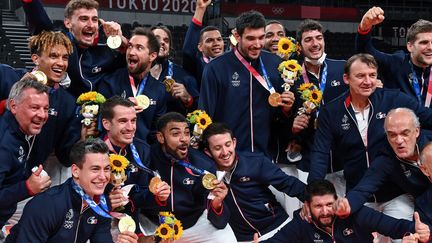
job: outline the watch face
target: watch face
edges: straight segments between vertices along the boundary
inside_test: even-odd
[[[120,47],[122,42],[121,37],[117,35],[115,36],[109,36],[107,39],[107,43],[108,47],[110,47],[112,49],[116,49]]]

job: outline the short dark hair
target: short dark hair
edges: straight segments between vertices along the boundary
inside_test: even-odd
[[[108,155],[109,150],[107,144],[99,138],[89,138],[85,140],[77,142],[78,143],[74,144],[70,152],[70,156],[69,156],[71,163],[77,165],[82,170],[83,166],[85,159],[85,155],[91,153],[97,153],[106,154]]]
[[[156,25],[158,26],[154,26],[151,28],[151,32],[152,31],[156,29],[160,29],[162,30],[168,35],[170,47],[170,53],[169,51],[170,55],[171,55],[171,54],[174,50],[172,34],[170,30],[169,30],[167,26],[161,25]]]
[[[344,70],[344,74],[349,75],[350,73],[350,69],[353,63],[358,60],[361,62],[366,64],[367,66],[378,69],[378,65],[375,59],[372,55],[364,53],[358,53],[360,54],[356,54],[349,58],[345,64]]]
[[[304,19],[300,24],[297,30],[297,37],[296,37],[298,42],[301,43],[302,38],[302,34],[305,32],[313,30],[316,30],[322,33],[323,33],[323,27],[320,22],[317,21],[312,19]]]
[[[334,185],[329,181],[324,179],[322,180],[317,180],[307,184],[305,188],[305,192],[304,197],[305,197],[305,201],[311,202],[312,197],[315,196],[321,196],[329,194],[334,196],[335,200],[337,197],[336,191]]]
[[[16,103],[17,103],[21,102],[23,91],[31,88],[36,90],[38,94],[44,93],[48,94],[48,86],[45,85],[37,81],[37,79],[34,75],[30,73],[26,73],[20,80],[14,83],[10,90],[9,95],[7,102],[7,106],[9,110],[10,108],[10,102],[12,99]]]
[[[204,27],[202,30],[201,28],[200,34],[200,38],[199,42],[203,41],[202,40],[202,37],[204,33],[211,31],[217,31],[221,32],[220,31],[216,26],[208,26]]]
[[[106,119],[111,121],[114,116],[114,107],[118,105],[120,106],[129,107],[134,107],[135,104],[131,101],[127,99],[121,97],[117,95],[115,95],[106,100],[101,106],[101,112],[100,110],[101,119]]]
[[[236,18],[235,24],[237,33],[241,36],[246,28],[250,28],[254,29],[265,28],[266,25],[266,21],[262,13],[252,10],[251,11],[243,12],[240,16]]]
[[[136,35],[145,36],[148,38],[148,48],[150,53],[156,52],[157,53],[158,53],[160,48],[160,44],[153,32],[147,28],[141,27],[136,27],[132,32],[132,37]]]
[[[234,138],[233,133],[229,127],[226,124],[222,123],[217,123],[217,122],[209,125],[204,131],[202,135],[202,140],[201,144],[202,148],[209,148],[209,145],[208,140],[211,136],[221,134],[226,134],[226,133],[230,134],[231,138]]]
[[[187,121],[185,117],[181,114],[177,112],[168,112],[160,117],[157,121],[157,126],[156,124],[157,130],[157,131],[162,132],[169,122],[183,122],[187,123]]]
[[[70,1],[69,1],[65,8],[64,12],[64,16],[67,18],[70,18],[73,14],[74,11],[78,9],[84,8],[89,10],[90,9],[94,9],[98,10],[99,6],[99,4],[97,1],[93,0],[72,0]]]
[[[406,41],[411,43],[415,42],[419,33],[432,33],[432,22],[427,20],[419,19],[418,21],[411,25],[407,32],[406,39]]]

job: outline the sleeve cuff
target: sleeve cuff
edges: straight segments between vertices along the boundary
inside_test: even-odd
[[[4,113],[6,109],[6,101],[8,100],[4,99],[6,100],[1,100],[0,103],[0,115]]]
[[[154,195],[156,203],[160,206],[166,206],[167,205],[167,201],[161,201],[155,196]]]
[[[200,27],[202,27],[202,25],[203,25],[201,21],[197,20],[196,18],[192,18],[192,22]],[[28,0],[26,1],[30,1],[32,0]]]
[[[28,180],[27,182],[26,180],[25,185],[29,195],[32,196],[36,195],[34,194],[36,193],[32,192],[28,184]]]
[[[213,206],[211,202],[210,205],[212,209],[213,212],[218,216],[220,216],[222,214],[223,210],[223,202],[220,209],[219,208],[219,213]]]
[[[361,35],[366,35],[370,32],[372,28],[368,30],[364,31],[360,29],[360,24],[358,27],[358,33]]]
[[[191,107],[193,104],[194,99],[193,98],[191,95],[190,97],[185,105],[187,108]]]

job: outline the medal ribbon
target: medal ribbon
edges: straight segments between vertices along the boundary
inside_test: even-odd
[[[139,168],[145,171],[154,176],[157,176],[158,174],[150,169],[142,163],[141,159],[140,158],[136,148],[134,144],[132,143],[131,142],[130,146],[132,153],[133,156],[135,161]]]
[[[421,97],[421,90],[420,84],[418,81],[418,79],[412,63],[410,60],[411,71],[413,76],[412,79],[412,86],[414,90],[417,97],[418,102],[421,104],[422,104]],[[432,87],[429,83],[432,79],[432,66],[430,69],[430,72],[427,92],[426,97],[424,104],[425,107],[430,107],[430,105],[432,98]]]
[[[268,79],[267,73],[261,58],[259,58],[261,70],[263,74],[263,76],[260,75],[255,69],[255,68],[250,65],[238,51],[236,47],[234,50],[235,55],[248,70],[248,71],[252,73],[252,74],[266,90],[268,90],[271,94],[276,92],[270,81]]]
[[[145,85],[149,77],[148,73],[146,76],[146,78],[145,76],[139,85],[137,90],[134,80],[134,78],[133,77],[129,75],[129,79],[131,87],[134,97],[141,95],[144,90]]]
[[[109,212],[106,200],[104,194],[100,195],[100,200],[99,205],[94,202],[83,190],[80,186],[76,184],[74,180],[72,180],[72,186],[75,191],[80,195],[82,199],[86,201],[86,202],[91,208],[94,212],[103,217],[108,218],[113,218],[107,213]]]
[[[323,67],[319,88],[322,93],[323,96],[324,94],[324,93],[326,85],[327,73],[327,67],[326,62],[323,62]],[[306,68],[304,62],[302,65],[302,76],[305,84],[306,83],[310,83],[309,77],[308,77]],[[319,106],[316,110],[316,118],[318,117],[319,113]],[[322,104],[324,104],[324,99],[321,100]]]
[[[203,55],[202,57],[204,62],[207,63],[209,63],[210,59],[207,57]]]
[[[320,82],[319,87],[322,93],[324,94],[325,87],[326,87],[327,72],[327,66],[325,62],[323,64],[323,69],[321,78]],[[305,83],[310,83],[309,77],[308,77],[306,68],[303,62],[302,67],[302,76]]]
[[[167,73],[168,71],[168,77],[169,75],[172,79],[173,75],[173,64],[169,59],[168,61],[168,69]]]
[[[196,167],[191,164],[184,161],[178,160],[177,159],[177,163],[183,166],[184,167],[185,167],[192,170],[193,171],[199,174],[199,175],[203,175],[209,173],[208,171],[200,169]]]

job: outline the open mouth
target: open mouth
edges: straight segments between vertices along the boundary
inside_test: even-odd
[[[83,38],[84,36],[86,39],[90,39],[93,38],[94,34],[95,36],[95,32],[90,30],[86,30],[82,31]]]
[[[130,67],[134,67],[137,66],[138,62],[138,59],[136,58],[129,57],[127,61],[128,62],[128,66]]]
[[[64,69],[60,68],[53,68],[51,69],[54,74],[56,74],[57,77],[63,77],[64,73]]]
[[[211,51],[215,53],[219,53],[223,51],[222,50],[220,47],[214,47],[216,48],[212,48]]]

